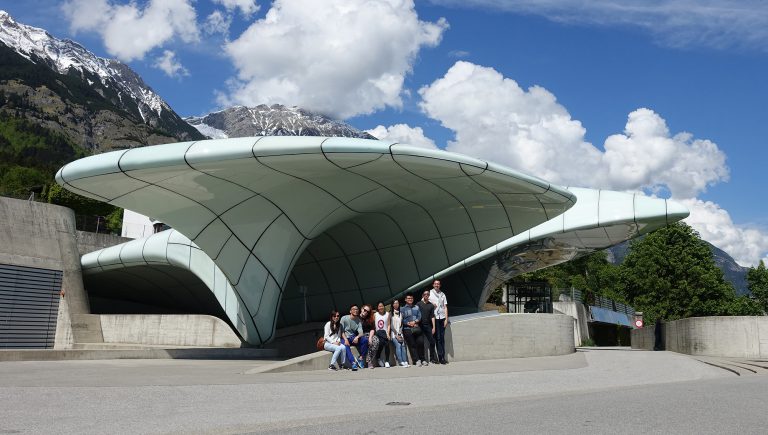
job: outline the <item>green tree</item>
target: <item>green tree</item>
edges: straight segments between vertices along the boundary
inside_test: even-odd
[[[761,259],[757,268],[752,267],[748,270],[747,277],[748,287],[763,313],[768,313],[768,271],[767,271],[763,260]]]
[[[4,170],[0,169],[0,194],[15,197],[26,197],[33,191],[40,192],[49,181],[48,177],[40,171],[34,168],[18,166],[12,166]]]
[[[750,315],[755,313],[756,305],[746,298],[737,298],[731,284],[724,280],[722,271],[716,267],[711,251],[705,242],[701,240],[697,232],[685,223],[678,222],[649,234],[643,239],[631,245],[631,249],[620,268],[619,282],[616,291],[622,294],[625,301],[634,306],[636,310],[644,312],[648,323],[652,323],[659,319],[672,320],[687,317],[721,315]]]
[[[96,200],[91,199],[74,193],[67,190],[57,184],[54,184],[49,187],[47,194],[47,202],[67,207],[73,209],[77,215],[91,215],[106,216],[113,212],[115,206]]]

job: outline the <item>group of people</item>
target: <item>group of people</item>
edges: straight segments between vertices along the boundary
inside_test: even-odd
[[[345,367],[355,371],[359,368],[390,367],[390,343],[394,346],[396,363],[401,367],[410,367],[406,353],[407,348],[414,366],[425,366],[429,364],[447,364],[445,353],[445,330],[449,323],[447,301],[439,280],[435,280],[431,289],[424,290],[418,303],[414,303],[414,294],[408,294],[405,298],[405,305],[401,306],[399,299],[391,303],[391,311],[387,311],[383,302],[377,302],[375,312],[371,306],[366,304],[361,307],[355,304],[350,307],[348,315],[341,316],[339,312],[334,310],[324,328],[324,349],[332,353],[329,370],[338,370]],[[356,359],[352,352],[351,347],[356,347],[360,356]]]

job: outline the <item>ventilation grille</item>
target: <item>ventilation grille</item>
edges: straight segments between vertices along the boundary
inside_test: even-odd
[[[19,266],[0,264],[0,348],[52,348],[54,343],[62,276],[61,271]]]

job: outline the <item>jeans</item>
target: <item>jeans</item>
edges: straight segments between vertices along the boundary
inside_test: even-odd
[[[331,344],[325,341],[324,346],[325,350],[333,353],[330,363],[332,365],[337,363],[341,356],[340,366],[345,363],[345,346],[340,344],[339,345]]]
[[[360,355],[364,360],[366,356],[368,351],[368,340],[367,336],[360,336],[357,344],[351,344],[356,336],[357,335],[348,335],[347,338],[350,344],[350,346],[345,345],[346,351],[346,357],[348,362],[353,363],[355,360],[354,356],[351,351],[352,346],[357,347]]]
[[[441,362],[445,361],[445,327],[444,325],[445,319],[435,319],[435,338],[438,356],[438,360]]]
[[[391,342],[395,345],[395,355],[398,363],[407,362],[406,345],[405,341],[400,342],[396,338],[392,338]]]

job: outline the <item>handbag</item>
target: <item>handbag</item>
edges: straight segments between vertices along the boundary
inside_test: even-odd
[[[422,330],[420,326],[415,326],[417,327],[411,327],[410,329],[413,336],[416,337],[422,334],[423,331]]]
[[[324,350],[324,347],[325,339],[322,335],[321,337],[319,337],[316,343],[316,347],[318,351],[323,350]]]

